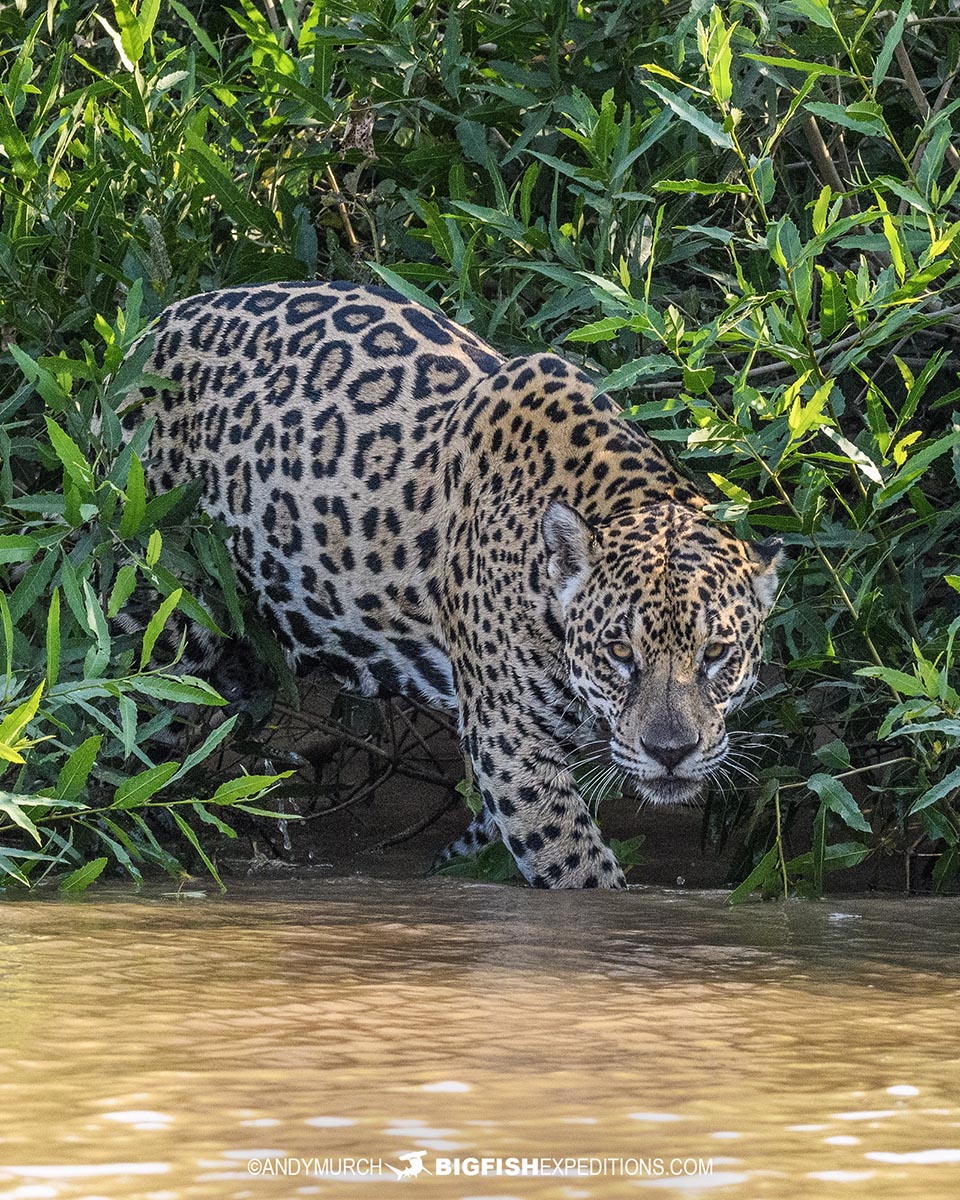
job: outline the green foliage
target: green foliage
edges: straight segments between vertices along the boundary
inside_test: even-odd
[[[4,436],[9,447],[0,521],[0,621],[3,649],[0,706],[0,885],[31,886],[56,877],[63,892],[82,892],[112,862],[138,882],[150,866],[181,876],[185,870],[144,818],[154,809],[166,812],[191,851],[220,884],[218,872],[194,832],[198,821],[234,836],[216,810],[258,811],[252,804],[282,776],[240,776],[204,796],[187,774],[214,754],[238,720],[235,715],[218,725],[184,761],[153,762],[156,748],[184,737],[181,704],[216,709],[226,703],[209,683],[177,672],[183,644],[166,653],[160,639],[178,608],[217,631],[219,620],[198,597],[205,586],[222,593],[222,581],[203,568],[219,532],[195,510],[196,497],[181,489],[148,498],[139,456],[146,438],[139,435],[123,449],[116,410],[138,382],[146,347],[130,349],[139,329],[140,287],[135,283],[113,326],[101,319],[97,328],[105,343],[104,364],[85,341],[82,360],[62,356],[33,359],[19,348],[14,352],[25,381],[5,402]],[[134,629],[140,617],[131,600],[156,606],[142,630],[131,633],[111,619],[129,613]]]
[[[783,736],[778,763],[766,744],[753,781],[709,795],[707,829],[719,841],[740,834],[742,890],[820,892],[827,871],[886,854],[931,854],[937,889],[957,881],[957,680],[953,651],[960,436],[954,388],[960,220],[952,74],[960,61],[960,27],[931,0],[886,9],[839,0],[774,0],[662,7],[596,3],[413,5],[367,0],[187,7],[176,0],[39,5],[25,0],[0,12],[5,82],[0,104],[0,358],[7,367],[0,388],[0,666],[6,670],[4,759],[44,800],[72,754],[81,755],[64,778],[68,808],[140,771],[162,767],[140,749],[183,699],[216,705],[208,688],[151,665],[150,645],[116,635],[113,621],[145,586],[153,590],[156,629],[185,615],[238,630],[243,616],[222,548],[187,495],[147,496],[139,461],[145,442],[121,452],[114,422],[96,439],[88,426],[97,405],[109,413],[137,378],[137,357],[107,384],[143,324],[173,298],[233,282],[306,277],[378,277],[464,322],[508,352],[551,345],[584,364],[715,495],[714,515],[747,536],[777,532],[788,547],[782,601],[772,622],[769,686],[741,717],[743,728]],[[34,852],[29,825],[10,817],[6,871]],[[126,845],[98,816],[93,840],[122,863]],[[158,805],[182,777],[175,774],[146,803]],[[39,829],[43,806],[17,810]],[[41,679],[38,713],[21,723]]]

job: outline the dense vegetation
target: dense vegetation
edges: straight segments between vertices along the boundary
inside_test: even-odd
[[[733,785],[710,793],[705,821],[712,838],[745,837],[738,892],[822,891],[826,871],[899,854],[909,871],[921,854],[937,890],[954,887],[960,865],[960,699],[955,661],[960,462],[956,340],[960,319],[960,162],[954,77],[960,63],[960,16],[931,0],[907,0],[896,10],[838,0],[650,4],[615,0],[437,4],[434,0],[238,0],[233,7],[173,0],[79,0],[43,5],[25,0],[0,12],[4,96],[0,97],[0,653],[0,876],[23,883],[65,874],[67,888],[82,887],[112,859],[137,878],[144,865],[180,869],[146,809],[163,809],[195,856],[204,825],[225,831],[224,807],[247,807],[276,777],[241,777],[209,792],[196,783],[234,724],[219,724],[185,761],[163,762],[150,738],[179,717],[176,703],[221,704],[210,684],[177,675],[176,654],[160,656],[179,615],[239,633],[246,618],[217,534],[187,491],[146,496],[137,443],[121,449],[114,411],[137,381],[144,355],[122,356],[167,301],[228,283],[314,277],[380,278],[465,323],[506,351],[549,346],[583,363],[715,496],[714,514],[748,537],[779,533],[789,554],[781,604],[770,626],[772,670],[739,725],[757,731],[757,761],[736,761]],[[155,617],[133,634],[114,620],[135,603]]]

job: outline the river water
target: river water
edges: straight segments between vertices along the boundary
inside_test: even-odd
[[[0,1200],[219,1200],[302,1197],[569,1200],[639,1196],[957,1200],[960,1195],[960,910],[957,900],[880,898],[729,907],[717,892],[546,893],[449,881],[348,880],[234,886],[226,897],[183,898],[100,891],[75,902],[27,902],[0,906]],[[525,1159],[555,1174],[513,1175]]]

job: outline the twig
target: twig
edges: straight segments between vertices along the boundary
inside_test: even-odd
[[[790,365],[779,361],[752,368],[746,373],[749,380],[778,374],[790,370]],[[829,351],[831,358],[843,353],[861,341],[870,330],[868,329],[849,335],[830,346]],[[666,380],[644,382],[644,390],[676,390],[682,388],[682,380]],[[938,312],[926,314],[939,320],[960,314],[960,304],[942,308]],[[918,332],[914,329],[910,336]]]
[[[328,816],[350,807],[371,795],[395,773],[395,765],[391,762],[379,776],[356,788],[343,800],[333,806],[311,813],[303,815],[301,819],[305,822]]]
[[[432,825],[454,806],[459,798],[455,796],[446,800],[440,807],[417,822],[375,844],[368,849],[370,853],[378,852],[411,839]]]
[[[275,7],[274,0],[264,0],[268,19],[272,29],[275,34],[279,34],[281,28],[278,16]]]
[[[855,198],[846,194],[847,189],[838,172],[820,130],[816,118],[810,114],[803,123],[803,129],[810,150],[822,170],[824,181],[829,184],[833,191],[841,195],[843,210],[848,216],[860,211]]]
[[[852,768],[838,773],[834,778],[842,779],[905,762],[913,762],[914,760],[906,755],[857,768]],[[807,781],[781,785],[780,790],[794,790],[807,787]]]
[[[933,113],[917,77],[902,39],[895,47],[895,54],[904,77],[904,81],[917,109],[924,121],[928,121]],[[946,156],[954,170],[960,170],[960,155],[949,142],[946,149]],[[918,162],[925,147],[925,143],[917,148],[915,162]],[[886,11],[877,15],[895,19],[896,14]],[[905,202],[901,202],[901,212],[905,211]],[[944,95],[943,88],[940,95]]]
[[[412,697],[406,697],[405,701],[414,711],[427,716],[435,723],[456,737],[457,731],[455,722],[442,713],[430,708],[418,700]]]
[[[337,200],[337,205],[345,233],[351,248],[355,252],[359,248],[360,244],[352,226],[347,207],[331,166],[327,163],[325,170],[328,181],[332,191]]]

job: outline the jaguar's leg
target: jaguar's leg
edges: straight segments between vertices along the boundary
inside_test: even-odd
[[[625,878],[612,851],[608,848],[577,789],[561,746],[533,715],[514,716],[506,733],[494,733],[477,721],[465,733],[465,743],[472,760],[474,778],[486,807],[525,878],[535,886],[549,888],[624,888]]]
[[[500,832],[490,814],[485,809],[481,814],[475,817],[463,834],[449,843],[434,859],[431,870],[435,872],[457,858],[473,858],[487,845],[500,839]]]

